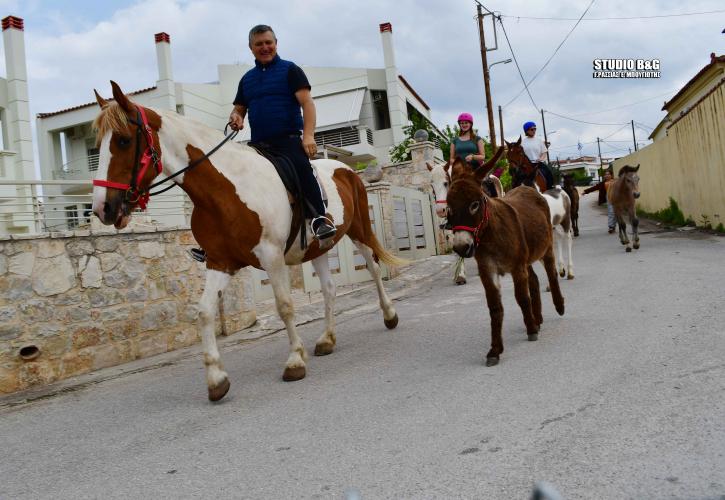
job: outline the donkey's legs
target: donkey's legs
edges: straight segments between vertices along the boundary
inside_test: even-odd
[[[227,374],[223,369],[215,337],[215,319],[218,308],[219,292],[225,289],[231,279],[229,274],[214,270],[207,270],[204,290],[199,305],[200,332],[202,341],[204,361],[208,388],[208,396],[210,401],[217,401],[224,397],[230,386]]]
[[[396,311],[383,286],[382,277],[379,264],[373,259],[373,252],[371,248],[365,244],[359,241],[353,240],[353,242],[363,256],[366,262],[366,266],[372,277],[375,283],[379,297],[380,304],[383,314],[385,326],[389,329],[394,329],[398,323],[398,316]]]
[[[314,354],[318,356],[326,355],[332,353],[336,344],[334,308],[336,295],[336,286],[329,269],[328,258],[328,254],[326,253],[312,260],[313,266],[320,280],[321,289],[324,297],[325,315],[325,331],[318,339],[316,343]]]
[[[559,282],[556,271],[553,253],[553,249],[549,248],[541,260],[547,274],[549,285],[556,311],[559,315],[563,315],[565,311],[564,299],[561,293]]]
[[[511,273],[513,280],[516,301],[521,309],[529,340],[536,340],[539,329],[538,322],[535,320],[532,307],[532,300],[529,294],[529,280],[528,271],[526,267],[513,269]]]
[[[463,257],[459,257],[460,265],[457,263],[456,265],[457,273],[453,281],[458,285],[467,284],[465,269],[465,261]]]
[[[290,292],[290,286],[288,270],[281,251],[277,251],[274,255],[266,256],[260,256],[260,262],[268,274],[270,282],[274,292],[278,314],[285,324],[289,339],[290,351],[283,374],[283,381],[295,381],[304,378],[306,374],[306,364],[307,354],[301,339],[297,333],[294,321],[294,308]]]
[[[528,266],[528,279],[529,295],[531,299],[533,316],[537,324],[540,325],[543,323],[540,288],[538,277],[534,271],[532,266]]]
[[[503,308],[501,300],[500,287],[500,281],[498,275],[492,272],[479,262],[478,263],[479,275],[485,291],[486,300],[490,315],[491,329],[491,346],[489,351],[486,356],[486,366],[492,366],[498,364],[500,356],[504,350],[502,338]]]

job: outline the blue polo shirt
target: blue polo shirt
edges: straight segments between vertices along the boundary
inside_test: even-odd
[[[308,79],[302,69],[292,62],[284,60],[277,56],[266,66],[255,60],[255,67],[249,70],[240,81],[237,94],[233,104],[245,106],[247,110],[251,129],[251,142],[258,142],[288,134],[300,134],[303,127],[301,108],[294,93],[303,88],[311,89]]]

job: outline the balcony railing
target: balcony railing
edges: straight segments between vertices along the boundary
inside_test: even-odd
[[[66,163],[59,169],[53,171],[53,178],[56,180],[91,180],[95,174],[93,173],[98,169],[99,159],[99,154],[90,155],[72,160]]]
[[[368,127],[362,127],[358,128],[343,128],[315,133],[315,141],[319,147],[328,145],[337,147],[341,147],[356,145],[362,143],[361,136],[361,132],[364,132],[365,141],[370,145],[373,145],[373,133]]]

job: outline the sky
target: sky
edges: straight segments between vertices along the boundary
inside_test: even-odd
[[[216,81],[218,64],[251,63],[253,59],[245,41],[250,26],[269,23],[277,33],[279,56],[307,66],[384,68],[379,23],[391,22],[397,69],[430,107],[434,124],[440,128],[453,123],[460,112],[471,112],[481,135],[488,136],[483,79],[475,2],[470,0],[368,0],[361,2],[330,0],[267,1],[229,0],[140,0],[136,1],[0,0],[0,17],[12,15],[24,18],[31,116],[93,101],[93,89],[110,96],[109,80],[115,80],[127,91],[153,86],[158,78],[153,34],[164,31],[170,34],[174,77],[177,82],[196,83]],[[552,160],[581,154],[597,154],[596,137],[607,138],[601,145],[602,156],[622,156],[633,146],[631,120],[635,121],[638,144],[648,143],[647,137],[663,116],[662,105],[709,61],[710,53],[725,54],[725,4],[720,0],[694,0],[686,2],[670,0],[569,0],[553,1],[485,0],[484,6],[502,16],[503,26],[521,72],[527,82],[540,71],[526,92],[513,99],[524,87],[515,63],[491,66],[491,88],[494,106],[503,105],[505,138],[516,141],[524,121],[542,122],[540,109],[544,109]],[[659,59],[662,77],[653,79],[593,79],[593,60],[599,58]],[[488,52],[489,65],[513,57],[501,25],[496,25],[497,50]],[[494,30],[490,16],[485,23],[487,45],[494,45]],[[5,59],[0,60],[0,76],[5,76]]]

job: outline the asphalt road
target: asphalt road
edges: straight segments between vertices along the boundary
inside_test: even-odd
[[[201,358],[190,356],[58,392],[26,404],[0,406],[0,499],[43,498],[345,498],[345,492],[358,491],[362,498],[527,498],[535,481],[546,480],[566,498],[661,498],[722,499],[725,488],[725,238],[694,232],[653,232],[642,236],[642,248],[627,255],[615,236],[606,234],[606,215],[583,197],[579,236],[575,242],[575,280],[561,283],[567,306],[564,317],[556,315],[549,294],[542,294],[544,321],[538,342],[528,342],[509,278],[503,280],[505,350],[497,367],[483,366],[490,340],[488,314],[473,262],[468,262],[469,284],[456,288],[448,272],[429,284],[423,280],[396,302],[401,324],[392,332],[384,328],[381,313],[362,310],[339,317],[337,351],[328,357],[309,359],[307,379],[290,384],[280,380],[287,353],[286,334],[275,334],[252,343],[228,346],[221,354],[233,386],[221,405],[207,402]],[[310,352],[323,324],[317,320],[299,328]]]

